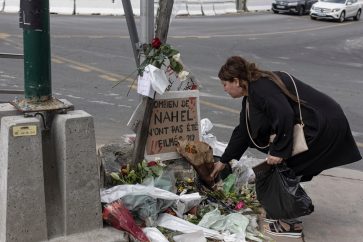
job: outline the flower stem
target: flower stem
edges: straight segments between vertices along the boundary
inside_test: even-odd
[[[137,69],[134,71],[126,77],[123,79],[119,81],[114,85],[111,87],[113,88],[120,84],[122,82],[126,80],[130,77],[135,74],[135,72],[139,71]],[[133,84],[135,80],[136,79],[134,79]]]
[[[132,87],[134,84],[136,80],[136,77],[131,84],[131,85],[128,91],[127,96],[128,96],[132,88]]]

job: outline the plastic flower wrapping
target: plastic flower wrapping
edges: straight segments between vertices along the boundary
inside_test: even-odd
[[[115,201],[115,202],[105,205],[102,216],[104,221],[119,230],[123,230],[129,232],[133,237],[139,241],[144,242],[151,242],[141,229],[136,223],[132,215],[129,210],[125,207],[121,201]]]

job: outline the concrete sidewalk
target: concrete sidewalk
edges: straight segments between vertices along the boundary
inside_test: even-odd
[[[309,195],[312,199],[315,207],[315,212],[312,214],[303,218],[305,239],[306,242],[341,242],[345,241],[354,242],[363,242],[362,232],[363,214],[363,172],[341,168],[334,168],[323,172],[321,175],[316,177],[310,182],[303,185]]]
[[[324,172],[315,178],[310,182],[301,184],[312,199],[315,209],[314,213],[308,216],[301,218],[304,224],[304,238],[300,239],[294,239],[278,237],[273,237],[278,242],[343,242],[347,241],[352,242],[363,242],[363,231],[362,227],[363,219],[363,172],[342,168],[334,168]]]

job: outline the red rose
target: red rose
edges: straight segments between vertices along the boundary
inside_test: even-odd
[[[198,88],[199,87],[195,84],[192,84],[191,90],[197,90]]]
[[[149,167],[158,165],[157,164],[157,162],[153,161],[151,161],[147,163],[148,168]]]
[[[161,46],[161,42],[159,38],[154,38],[151,43],[151,46],[156,49],[157,49]]]

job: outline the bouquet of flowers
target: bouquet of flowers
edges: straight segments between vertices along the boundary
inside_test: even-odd
[[[180,80],[185,80],[189,72],[185,71],[182,63],[180,57],[180,52],[172,47],[171,45],[162,43],[159,38],[155,38],[148,44],[144,44],[142,48],[142,54],[145,58],[143,62],[140,65],[138,69],[138,74],[142,76],[144,71],[145,67],[150,64],[158,68],[162,68],[163,66],[177,73]]]
[[[159,38],[155,38],[149,43],[143,45],[140,52],[140,56],[144,57],[142,62],[137,69],[125,78],[115,84],[113,87],[117,86],[119,84],[133,75],[137,72],[138,76],[141,77],[143,76],[145,71],[150,71],[150,69],[156,69],[159,74],[159,77],[163,80],[164,87],[167,80],[165,73],[168,73],[168,75],[175,73],[177,77],[180,81],[186,80],[189,72],[185,71],[183,64],[180,57],[180,52],[171,46],[172,45],[162,43]],[[160,93],[159,89],[153,89],[155,90]],[[152,68],[148,68],[151,64]]]
[[[132,214],[130,212],[124,205],[121,200],[117,200],[113,202],[105,205],[102,216],[104,221],[109,224],[115,228],[119,230],[123,230],[129,232],[137,241],[146,242],[151,242],[142,230],[136,223],[134,219]]]

